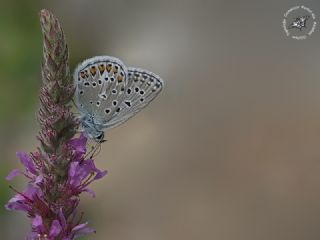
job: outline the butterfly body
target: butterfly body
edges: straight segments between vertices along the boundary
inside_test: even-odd
[[[76,87],[75,96],[75,102],[80,112],[80,123],[86,135],[90,138],[98,142],[103,141],[105,129],[117,126],[123,123],[133,116],[149,104],[159,93],[163,87],[163,82],[160,77],[146,70],[139,68],[126,67],[121,60],[114,57],[106,56],[101,56],[88,59],[79,64],[74,73],[74,82]]]

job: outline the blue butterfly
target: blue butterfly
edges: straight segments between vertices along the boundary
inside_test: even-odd
[[[75,95],[75,103],[80,112],[80,123],[86,135],[87,136],[99,143],[104,142],[104,130],[113,127],[120,125],[136,114],[145,107],[159,94],[162,89],[164,84],[162,79],[158,76],[151,72],[140,68],[127,67],[117,58],[109,56],[98,56],[86,60],[78,65],[74,73],[74,83],[76,88]]]

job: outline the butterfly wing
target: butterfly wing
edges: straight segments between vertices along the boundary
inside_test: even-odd
[[[74,78],[76,89],[75,98],[76,104],[82,114],[92,116],[96,125],[105,125],[113,116],[125,95],[125,89],[128,83],[127,76],[127,69],[120,59],[108,56],[100,56],[88,59],[81,63],[76,69],[74,74]]]
[[[163,81],[160,77],[153,73],[149,71],[140,68],[136,68],[130,67],[128,70],[128,83],[125,88],[124,98],[111,119],[107,122],[106,126],[108,128],[117,126],[123,123],[143,109],[145,107],[159,94],[163,87]]]

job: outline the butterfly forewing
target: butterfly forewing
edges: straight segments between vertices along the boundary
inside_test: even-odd
[[[163,82],[161,78],[153,73],[144,69],[136,68],[128,68],[128,83],[126,86],[124,96],[121,103],[111,119],[107,122],[106,127],[113,127],[117,126],[121,124],[133,116],[149,104],[159,93],[163,87]]]
[[[125,95],[124,93],[128,82],[127,79],[127,70],[124,64],[117,58],[106,56],[102,56],[100,57],[96,57],[86,60],[77,67],[74,78],[76,87],[76,103],[80,110],[84,114],[90,114],[95,120],[97,122],[102,125],[107,123],[114,115]]]

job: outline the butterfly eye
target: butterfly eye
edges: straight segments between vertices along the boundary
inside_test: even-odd
[[[103,142],[106,141],[102,139],[104,139],[104,133],[102,132],[97,138],[98,141],[99,139],[99,142]]]

